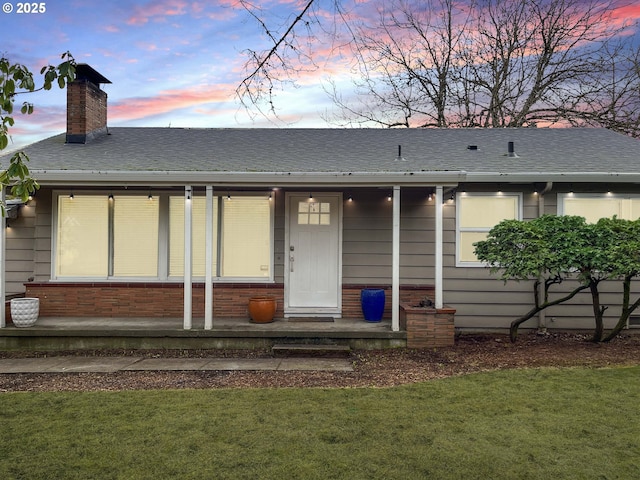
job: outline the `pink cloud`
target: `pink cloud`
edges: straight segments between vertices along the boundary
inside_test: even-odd
[[[163,17],[169,16],[184,15],[188,4],[185,0],[161,0],[163,1],[150,3],[140,6],[134,8],[133,15],[127,20],[127,24],[132,25],[142,25],[148,23],[152,19],[158,19],[163,20]]]
[[[640,19],[640,5],[624,5],[614,9],[611,13],[611,19],[614,26],[619,27],[627,27],[632,26],[634,20]]]
[[[230,101],[233,86],[218,84],[214,86],[201,87],[179,90],[166,90],[153,97],[134,97],[123,100],[109,106],[109,119],[121,121],[132,120],[163,114],[176,110],[209,103]]]

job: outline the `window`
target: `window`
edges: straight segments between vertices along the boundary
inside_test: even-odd
[[[330,225],[330,203],[306,201],[300,201],[298,204],[298,225]]]
[[[108,254],[109,246],[108,223],[108,215],[109,205],[107,196],[91,196],[75,195],[74,197],[64,196],[59,197],[58,204],[58,224],[56,242],[56,275],[62,277],[106,277],[108,273]]]
[[[473,243],[486,239],[488,233],[491,228],[505,219],[521,219],[521,194],[489,194],[463,193],[457,195],[456,208],[457,227],[456,236],[456,265],[461,266],[481,266],[474,253]]]
[[[213,235],[214,243],[213,268],[214,276],[225,278],[271,278],[271,204],[265,196],[235,196],[230,199],[226,197],[214,197],[213,212]],[[184,271],[184,196],[171,196],[169,202],[170,260],[169,276],[182,276]],[[205,197],[193,197],[192,202],[193,246],[193,276],[205,276]]]
[[[127,196],[85,195],[59,196],[58,201],[56,246],[56,277],[156,277],[158,273],[158,201],[150,201],[147,197]]]
[[[67,194],[57,195],[57,210],[55,219],[53,273],[55,278],[91,279],[122,278],[159,279],[180,278],[184,273],[184,195],[159,194],[151,198],[146,194],[111,195],[81,193],[71,197]],[[215,278],[263,280],[272,280],[273,222],[272,203],[266,195],[246,195],[213,197],[212,214],[212,271]],[[193,277],[204,277],[206,252],[206,197],[194,195],[192,199],[192,233]]]
[[[184,272],[184,196],[169,196],[169,276],[182,276]],[[192,274],[197,277],[205,275],[205,258],[206,220],[205,216],[206,202],[205,197],[193,196],[192,201]],[[214,198],[213,207],[214,211],[213,232],[214,245],[212,251],[217,252],[217,214],[218,200]],[[216,276],[217,256],[213,255],[212,270]]]
[[[118,277],[130,277],[134,276],[153,277],[158,276],[158,249],[159,217],[158,202],[147,197],[127,196],[118,196],[113,198],[113,271],[111,275]]]
[[[582,216],[590,223],[595,223],[601,218],[610,218],[614,216],[623,219],[634,220],[640,218],[640,197],[630,196],[624,196],[608,194],[566,194],[559,196],[559,213],[562,215],[571,215]]]

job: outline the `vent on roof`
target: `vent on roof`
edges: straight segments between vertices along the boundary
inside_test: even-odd
[[[476,151],[478,150],[478,146],[476,145],[469,145],[468,144],[467,149],[472,151]]]
[[[398,152],[397,156],[395,160],[398,161],[406,161],[406,160],[402,155],[402,146],[400,145],[398,145]]]
[[[515,149],[514,142],[510,141],[509,143],[508,141],[508,151],[507,156],[513,158],[515,158],[519,156],[515,153]]]

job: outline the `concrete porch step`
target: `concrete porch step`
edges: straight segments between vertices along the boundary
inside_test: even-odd
[[[281,343],[272,345],[272,352],[274,356],[279,357],[308,356],[321,357],[348,357],[351,353],[351,349],[349,345],[326,344],[286,343]]]

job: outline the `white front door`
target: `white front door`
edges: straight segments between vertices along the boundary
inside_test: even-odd
[[[308,315],[314,316],[331,315],[339,315],[341,311],[341,220],[342,195],[338,193],[325,193],[312,196],[290,193],[287,197],[287,230],[285,248],[285,316]]]

